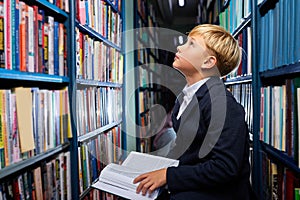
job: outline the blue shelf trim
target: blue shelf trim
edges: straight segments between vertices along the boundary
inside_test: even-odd
[[[48,1],[44,0],[36,0],[36,2],[46,7],[50,10],[51,10],[56,13],[60,15],[66,17],[64,18],[68,18],[68,14],[53,4]]]
[[[117,126],[122,123],[122,120],[120,120],[120,121],[109,124],[104,126],[100,128],[90,132],[84,135],[78,137],[78,142],[81,143],[82,143],[89,140],[94,138],[100,134],[113,128],[116,126]]]
[[[299,174],[300,174],[300,169],[297,164],[296,161],[285,153],[267,144],[262,142],[261,147],[262,145],[262,148],[269,156],[275,160],[279,161],[282,165],[286,166],[295,172]]]
[[[78,79],[76,81],[77,84],[91,86],[107,87],[118,88],[122,88],[123,85],[118,83],[106,82],[101,82],[94,80]]]
[[[300,72],[300,62],[288,65],[285,65],[281,67],[275,68],[276,69],[260,72],[260,77],[264,78],[268,78],[280,76],[292,75],[299,74]]]
[[[119,13],[118,7],[117,6],[119,5],[115,5],[109,0],[105,0],[105,2],[109,4],[114,12]],[[125,2],[124,1],[124,3],[125,3]]]
[[[76,27],[80,29],[79,30],[87,34],[91,37],[95,38],[102,41],[106,44],[112,47],[121,52],[121,48],[113,43],[103,36],[91,28],[89,26],[80,24],[76,19]]]
[[[28,72],[15,71],[15,70],[0,69],[0,79],[8,79],[21,80],[34,81],[45,82],[64,83],[69,83],[69,79],[70,78],[61,76],[45,74]]]
[[[239,84],[243,83],[252,82],[252,75],[247,75],[245,76],[241,76],[229,79],[224,82],[225,85]]]
[[[27,169],[27,168],[37,164],[38,163],[64,151],[65,150],[70,146],[67,142],[66,144],[60,145],[57,147],[39,155],[35,156],[25,160],[15,163],[4,168],[0,170],[0,180],[19,172],[20,172]]]
[[[232,34],[234,38],[235,37],[236,38],[245,28],[245,27],[250,25],[252,16],[251,16],[252,14],[251,13],[243,20],[245,21],[241,22],[239,26],[234,30]]]

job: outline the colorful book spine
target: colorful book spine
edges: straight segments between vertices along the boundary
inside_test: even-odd
[[[4,10],[4,6],[3,1],[0,1],[0,68],[5,68],[5,22],[4,17],[5,13]]]

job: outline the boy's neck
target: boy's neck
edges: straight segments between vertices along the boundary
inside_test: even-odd
[[[207,73],[196,73],[189,76],[185,76],[187,83],[188,86],[192,85],[197,82],[209,77],[216,76],[220,77],[220,73],[216,70],[215,69],[213,70],[209,70],[205,72]]]

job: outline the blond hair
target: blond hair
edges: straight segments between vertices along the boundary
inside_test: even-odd
[[[203,38],[207,48],[211,54],[212,53],[216,58],[217,60],[217,66],[221,76],[225,76],[238,66],[241,61],[241,50],[239,46],[238,41],[228,32],[223,28],[219,26],[211,24],[204,24],[194,27],[189,34],[189,36],[193,36],[198,35]]]

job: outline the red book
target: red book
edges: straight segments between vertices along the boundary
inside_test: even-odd
[[[20,1],[19,4],[20,16],[21,18],[19,28],[20,48],[20,71],[26,71],[26,9],[27,5],[23,2]]]

